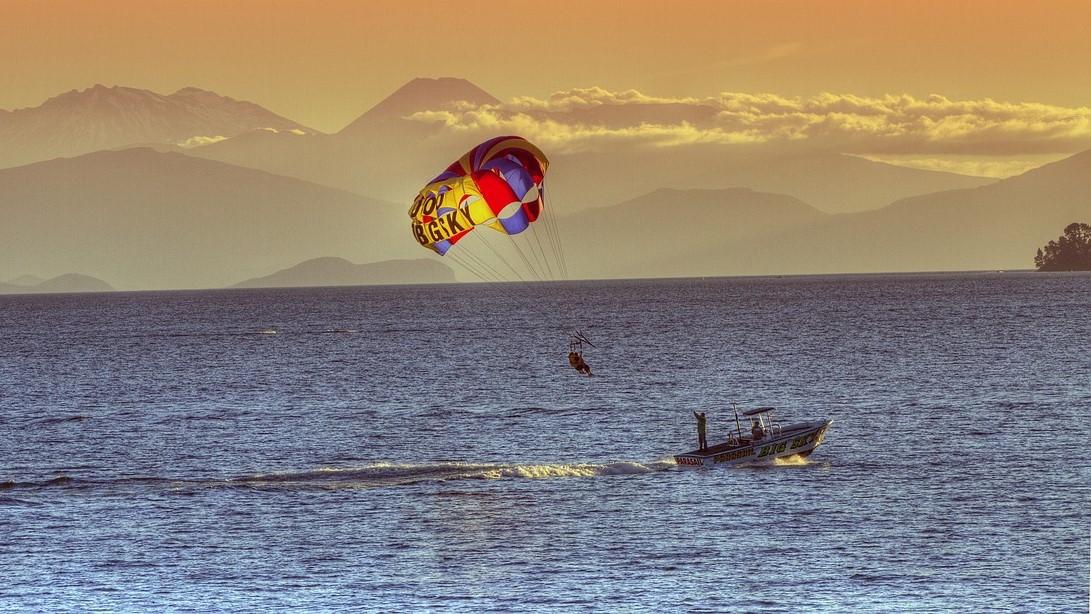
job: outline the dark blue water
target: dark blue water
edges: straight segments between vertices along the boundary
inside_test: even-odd
[[[7,611],[420,611],[511,612],[1086,611],[1091,508],[1091,275],[1011,273],[689,280],[0,297],[0,609]],[[773,404],[783,421],[829,417],[836,420],[821,448],[805,462],[761,468],[682,469],[669,459],[696,444],[692,409],[707,410],[713,442],[733,426],[731,402],[742,408]],[[567,333],[577,327],[597,344],[585,354],[597,375],[584,378],[567,367]]]

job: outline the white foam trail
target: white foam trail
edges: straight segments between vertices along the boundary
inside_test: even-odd
[[[591,477],[605,475],[641,474],[662,470],[664,468],[633,462],[617,462],[606,464],[544,465],[525,465],[497,468],[500,470],[486,472],[486,477],[548,478],[561,477]]]
[[[779,466],[805,466],[811,464],[807,458],[799,455],[793,455],[791,456],[775,458],[774,461],[774,465]]]
[[[650,463],[620,462],[601,464],[584,463],[574,464],[506,465],[459,463],[442,463],[419,465],[399,465],[387,463],[379,463],[357,468],[323,468],[309,471],[262,474],[232,478],[228,483],[269,486],[353,487],[407,484],[433,481],[438,482],[463,479],[538,479],[635,474],[642,474],[665,470],[674,466],[673,462],[661,460]]]

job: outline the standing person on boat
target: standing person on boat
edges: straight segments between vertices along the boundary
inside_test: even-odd
[[[759,441],[763,439],[765,434],[765,430],[762,426],[761,422],[755,418],[753,421],[752,432],[752,436],[754,441]]]
[[[697,413],[695,410],[693,413],[697,421],[697,430],[699,442],[699,449],[703,450],[707,449],[706,426],[706,416],[704,412]]]

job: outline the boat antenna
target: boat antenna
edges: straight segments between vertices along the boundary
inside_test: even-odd
[[[739,440],[741,441],[742,437],[741,430],[741,425],[738,414],[736,404],[735,402],[732,402],[732,407],[735,417],[737,425],[738,433]]]

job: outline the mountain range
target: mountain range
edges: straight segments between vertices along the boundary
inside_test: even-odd
[[[452,283],[456,281],[453,271],[443,263],[430,259],[396,260],[364,264],[354,264],[342,258],[324,257],[310,260],[266,276],[237,283],[231,286],[237,288],[289,287],[308,287]]]
[[[0,294],[28,294],[110,292],[114,290],[109,284],[99,279],[84,275],[69,273],[47,280],[30,276],[22,276],[6,283],[0,283]]]
[[[551,161],[550,190],[571,210],[618,203],[664,187],[683,188],[747,187],[791,195],[825,211],[840,212],[874,209],[908,196],[989,184],[993,179],[906,168],[874,162],[832,151],[801,151],[789,155],[755,145],[739,149],[704,143],[669,148],[620,146],[607,151],[560,151],[548,153]],[[432,177],[479,142],[496,134],[444,129],[439,122],[414,119],[422,114],[466,106],[490,106],[500,101],[463,79],[414,79],[335,134],[250,134],[186,151],[192,155],[281,174],[395,202],[406,202]],[[541,118],[564,123],[591,122],[590,126],[638,127],[644,124],[668,124],[688,118],[675,104],[604,104],[595,108],[543,113]]]
[[[222,287],[288,267],[318,256],[332,254],[362,262],[419,257],[423,254],[415,242],[406,241],[409,225],[405,207],[307,182],[176,153],[136,148],[122,151],[103,151],[69,159],[58,159],[0,171],[0,187],[6,224],[0,225],[0,260],[6,268],[0,276],[13,277],[24,272],[85,270],[123,289],[198,288]]]
[[[167,146],[193,146],[228,138],[256,130],[291,131],[308,134],[316,131],[279,116],[255,104],[236,100],[192,87],[167,95],[126,87],[97,85],[84,91],[73,91],[53,97],[36,108],[20,109],[0,115],[0,167],[14,166],[61,157],[70,157],[101,150],[140,144]]]
[[[980,187],[947,191],[902,199],[878,210],[838,214],[824,213],[792,197],[739,189],[705,190],[663,190],[610,207],[578,213],[561,220],[566,246],[571,246],[570,269],[574,276],[648,277],[798,274],[1016,269],[1032,268],[1035,250],[1060,235],[1068,222],[1091,217],[1091,150],[1017,176]],[[603,249],[599,237],[605,234],[619,238]],[[649,229],[646,219],[661,220]]]
[[[322,134],[251,104],[190,87],[168,96],[131,88],[101,86],[60,95],[35,108],[0,113],[0,280],[26,274],[50,277],[80,269],[124,289],[223,287],[252,281],[289,286],[300,281],[289,272],[298,264],[330,256],[346,264],[435,258],[411,240],[406,211],[415,192],[463,152],[493,134],[451,129],[437,118],[450,109],[495,108],[501,102],[465,80],[416,78],[334,134]],[[702,144],[668,148],[619,147],[609,151],[565,150],[552,153],[547,181],[550,207],[564,239],[573,277],[585,278],[1030,268],[1035,249],[1058,236],[1067,223],[1091,219],[1091,153],[1086,152],[1003,181],[904,168],[829,151],[776,152],[762,147],[725,147]],[[557,121],[623,126],[646,121],[702,121],[699,109],[653,104],[640,109],[608,105],[552,112]],[[413,272],[431,280],[427,269]]]

